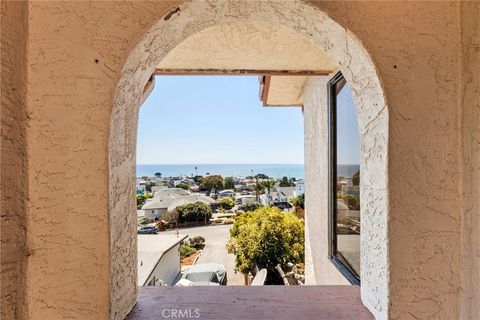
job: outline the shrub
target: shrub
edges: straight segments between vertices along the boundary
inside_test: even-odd
[[[228,218],[224,220],[223,219],[223,224],[233,224],[235,221],[236,220],[232,218]]]
[[[182,244],[180,247],[180,258],[183,259],[190,256],[191,255],[197,252],[197,249],[188,245]]]
[[[181,183],[179,184],[175,187],[180,188],[185,190],[189,190],[190,186],[188,184],[184,183]]]
[[[228,210],[232,209],[235,205],[235,201],[230,197],[225,197],[218,200],[217,199],[217,204],[219,208],[226,210]]]
[[[353,210],[360,210],[360,199],[358,196],[352,195],[345,195],[344,198],[344,200],[348,207]]]
[[[305,194],[301,194],[300,196],[296,197],[292,200],[292,204],[296,207],[303,209],[305,208],[304,206],[305,198]]]
[[[254,211],[262,207],[261,205],[254,203],[250,204],[244,204],[239,206],[239,210],[242,210],[246,212],[249,211]]]
[[[137,194],[136,198],[137,202],[137,209],[139,210],[145,204],[146,200],[146,199],[151,198],[154,196],[150,194]]]
[[[146,218],[142,218],[139,223],[141,225],[147,225],[154,222],[152,219]]]
[[[197,236],[189,239],[190,246],[191,246],[197,249],[202,249],[205,245],[205,238],[201,236]]]

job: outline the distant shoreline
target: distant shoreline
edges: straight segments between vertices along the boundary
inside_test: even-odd
[[[156,172],[160,172],[163,177],[176,177],[183,176],[200,175],[204,176],[208,174],[212,175],[217,174],[224,176],[244,177],[254,175],[261,173],[273,178],[281,178],[285,176],[291,178],[304,179],[304,164],[137,164],[136,177],[147,176],[153,176]],[[360,165],[339,165],[338,174],[347,177],[352,176],[358,169]]]

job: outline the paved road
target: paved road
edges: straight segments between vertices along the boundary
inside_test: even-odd
[[[204,237],[206,241],[206,246],[197,262],[198,263],[219,263],[224,265],[227,270],[227,285],[244,285],[244,279],[243,274],[239,273],[235,274],[234,269],[235,263],[234,259],[235,259],[234,255],[228,253],[225,246],[229,236],[229,231],[232,225],[212,225],[210,226],[180,229],[180,234],[187,234],[191,237],[200,236]],[[161,233],[174,233],[177,231],[167,231]]]

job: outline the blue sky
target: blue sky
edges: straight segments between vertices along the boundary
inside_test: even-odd
[[[258,97],[258,77],[234,76],[229,77],[219,76],[163,76],[156,78],[155,88],[140,109],[137,142],[137,164],[182,164],[195,163],[199,164],[242,163],[258,164],[273,163],[304,163],[303,119],[301,108],[296,107],[274,108],[264,108]]]

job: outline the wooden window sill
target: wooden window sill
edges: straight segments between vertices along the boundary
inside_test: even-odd
[[[372,315],[363,305],[360,299],[360,288],[356,286],[239,286],[206,287],[196,286],[198,287],[140,287],[136,306],[126,318],[128,320],[146,320],[174,318],[216,320],[267,320],[271,319],[282,320],[334,319],[339,320],[353,319],[358,320],[370,320],[374,319]]]

